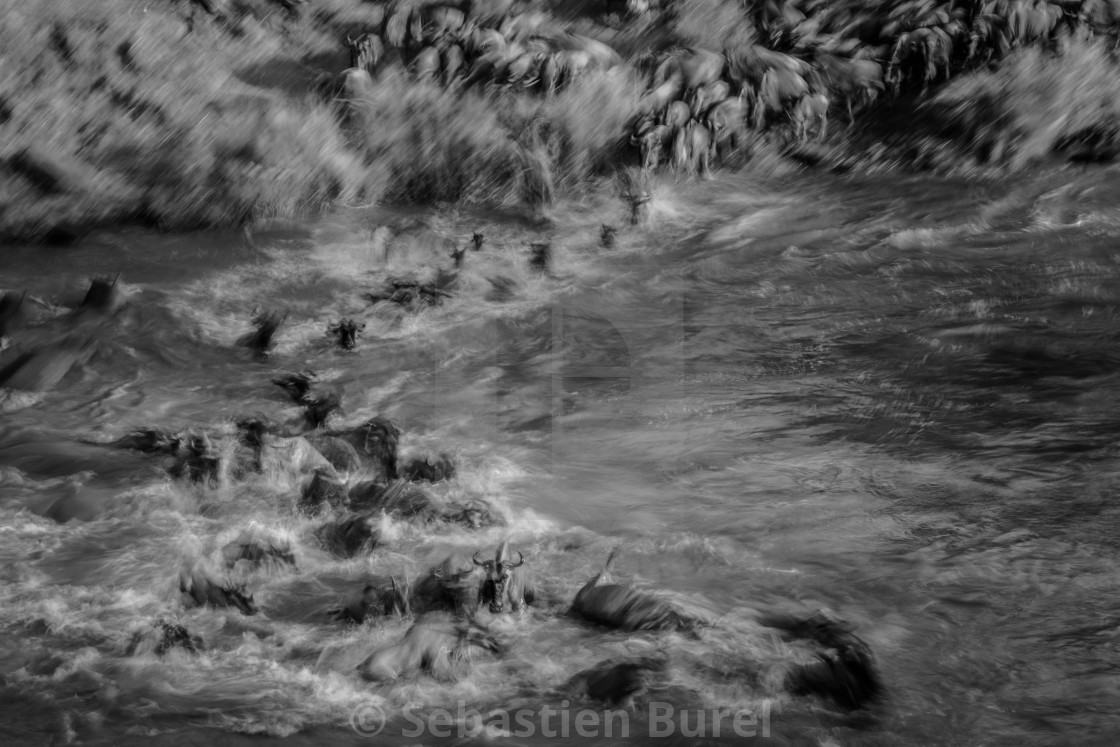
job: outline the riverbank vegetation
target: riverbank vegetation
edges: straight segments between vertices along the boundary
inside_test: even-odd
[[[693,108],[690,136],[706,128],[712,140],[733,146],[740,157],[715,159],[721,167],[759,169],[788,158],[844,168],[1021,169],[1057,151],[1077,160],[1109,160],[1120,146],[1120,112],[1116,52],[1120,3],[1109,0],[879,0],[639,0],[430,2],[426,0],[99,0],[96,4],[53,0],[0,0],[0,236],[65,240],[96,224],[137,221],[170,229],[242,224],[263,218],[300,216],[332,205],[383,201],[504,203],[546,214],[549,203],[638,165],[645,135],[675,99]],[[724,140],[726,123],[700,112],[690,81],[694,51],[703,48],[727,61],[712,90],[742,100],[742,137]],[[830,121],[819,143],[798,142],[798,120],[817,112],[802,97],[820,95]],[[666,169],[680,161],[680,135],[670,128],[659,130]],[[342,73],[354,63],[370,74]],[[664,88],[680,69],[681,85]]]

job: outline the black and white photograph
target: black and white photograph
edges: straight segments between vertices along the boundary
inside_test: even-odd
[[[0,0],[0,743],[17,747],[516,747],[660,745],[667,747],[1114,747],[1120,740],[1120,403],[1120,0]]]

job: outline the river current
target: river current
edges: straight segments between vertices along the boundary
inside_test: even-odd
[[[657,185],[647,222],[631,228],[621,199],[563,204],[545,229],[500,212],[347,209],[308,223],[247,233],[162,235],[136,230],[98,233],[69,248],[4,247],[0,289],[30,291],[32,322],[11,337],[25,348],[57,337],[93,275],[119,273],[129,303],[109,319],[82,322],[98,343],[94,354],[45,395],[0,389],[0,740],[7,744],[258,744],[261,735],[288,745],[649,743],[651,699],[679,710],[751,713],[760,745],[1109,745],[1120,731],[1120,467],[1115,443],[1120,411],[1120,173],[1064,170],[1006,182],[979,183],[920,177],[794,177],[765,183],[742,176]],[[459,464],[456,478],[427,489],[450,500],[487,499],[507,525],[477,530],[384,520],[387,544],[367,556],[342,560],[320,547],[312,532],[324,520],[295,513],[300,477],[283,470],[205,486],[176,481],[143,454],[98,446],[141,426],[213,428],[253,412],[296,430],[301,413],[269,379],[308,367],[342,392],[345,421],[386,415],[401,427],[403,456],[447,451]],[[418,575],[453,550],[492,550],[506,538],[550,595],[566,603],[617,546],[612,576],[671,592],[716,614],[719,624],[697,636],[612,633],[573,619],[562,604],[484,620],[509,646],[500,659],[480,659],[454,680],[417,676],[387,686],[365,682],[353,669],[371,650],[400,638],[410,622],[390,618],[347,628],[324,613],[369,573]],[[481,712],[600,707],[565,695],[564,682],[598,661],[660,650],[670,652],[669,686],[627,710],[629,733],[549,736],[490,725],[480,734],[417,733],[405,716],[465,705]],[[765,610],[812,611],[823,608],[850,622],[875,653],[887,695],[866,713],[846,714],[824,701],[790,696],[778,684],[791,659],[810,655],[754,622]],[[250,580],[261,614],[183,605],[178,571],[247,530],[282,536],[295,548],[298,572],[257,572]],[[487,235],[481,252],[468,251],[451,299],[415,314],[362,297],[389,276],[450,269],[449,247],[467,245],[474,229]],[[204,640],[201,652],[128,653],[131,637],[158,618],[178,622]],[[256,306],[289,310],[266,361],[238,346]],[[355,352],[336,349],[325,328],[345,315],[367,324]],[[371,706],[389,717],[378,737],[363,737],[352,725],[354,710]],[[673,729],[664,744],[741,744],[724,734]],[[551,275],[530,268],[527,243],[551,240]],[[620,227],[614,248],[599,245],[604,221]]]

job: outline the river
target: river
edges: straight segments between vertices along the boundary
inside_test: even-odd
[[[671,655],[668,687],[655,699],[681,709],[750,712],[766,730],[747,743],[803,745],[1111,745],[1120,728],[1120,510],[1116,437],[1120,423],[1120,173],[1057,170],[990,184],[932,178],[800,176],[764,181],[743,175],[657,185],[647,224],[630,228],[622,201],[603,197],[559,206],[547,230],[498,211],[410,211],[355,207],[303,224],[245,233],[161,235],[139,230],[98,232],[72,248],[5,247],[0,285],[45,299],[12,342],[29,346],[56,336],[93,274],[120,273],[129,303],[111,319],[88,322],[97,352],[45,395],[0,391],[0,738],[7,744],[258,744],[260,734],[282,744],[645,744],[653,718],[641,699],[628,716],[631,734],[555,737],[491,728],[479,735],[415,733],[405,716],[463,703],[479,711],[594,707],[565,697],[562,683],[598,660],[666,648]],[[501,509],[508,527],[426,529],[387,520],[388,546],[345,561],[320,548],[311,532],[322,520],[295,514],[296,477],[273,473],[207,487],[173,480],[142,455],[79,442],[113,440],[136,426],[214,427],[251,412],[295,428],[300,412],[269,379],[308,367],[341,391],[347,421],[383,414],[401,426],[403,454],[452,453],[460,474],[430,491],[454,500],[485,497]],[[365,683],[353,668],[370,650],[402,636],[408,621],[390,620],[344,629],[322,613],[368,572],[418,574],[452,550],[492,549],[507,538],[554,597],[568,600],[618,547],[612,575],[680,594],[720,615],[717,627],[698,636],[607,633],[572,619],[558,606],[487,620],[510,649],[453,682],[418,676],[390,686]],[[854,716],[776,686],[791,657],[806,655],[754,622],[760,611],[824,609],[850,621],[877,657],[887,697]],[[249,527],[290,539],[300,571],[253,576],[260,616],[181,605],[178,570]],[[465,245],[474,229],[486,232],[482,252],[468,252],[452,299],[417,314],[363,300],[386,276],[450,268],[446,240]],[[179,621],[206,643],[200,654],[128,655],[131,634],[158,618]],[[290,310],[271,356],[260,361],[236,345],[257,305]],[[337,350],[324,329],[345,315],[367,324],[356,352]],[[390,715],[386,729],[373,740],[355,732],[351,714],[365,706]],[[669,733],[664,744],[740,744],[726,733]],[[529,268],[526,244],[552,240],[551,277]],[[47,515],[77,495],[82,514],[62,524]],[[599,246],[602,222],[620,226],[615,247]],[[504,296],[489,281],[499,275],[514,281]]]

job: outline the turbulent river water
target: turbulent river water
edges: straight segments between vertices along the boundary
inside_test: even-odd
[[[129,303],[109,319],[80,322],[99,343],[93,355],[46,394],[0,391],[0,737],[6,744],[250,744],[265,735],[285,744],[459,743],[463,744],[646,743],[652,737],[649,703],[753,715],[758,744],[837,745],[1108,744],[1120,730],[1120,503],[1116,435],[1120,417],[1120,173],[1060,171],[991,185],[923,178],[793,178],[764,184],[744,177],[656,186],[648,222],[632,228],[618,199],[562,205],[546,230],[501,213],[347,209],[311,224],[246,234],[101,233],[72,248],[4,247],[0,284],[42,299],[12,342],[26,348],[60,335],[92,275],[120,272]],[[296,515],[299,477],[282,470],[205,486],[174,480],[149,456],[98,446],[140,426],[215,428],[239,415],[259,413],[295,429],[301,413],[269,379],[308,367],[343,392],[344,421],[387,415],[402,428],[402,455],[449,451],[460,465],[456,479],[429,488],[441,498],[490,500],[507,525],[479,530],[384,520],[387,545],[362,558],[339,559],[318,545],[312,531],[325,519]],[[371,573],[417,575],[455,550],[493,549],[506,538],[558,603],[518,615],[480,616],[509,646],[503,658],[479,660],[450,680],[418,675],[387,686],[365,682],[354,668],[371,650],[400,638],[410,622],[391,618],[343,628],[324,612]],[[551,736],[491,725],[481,734],[420,733],[406,716],[465,706],[481,711],[601,708],[565,694],[564,682],[596,661],[668,650],[668,684],[626,710],[629,733]],[[755,622],[766,611],[814,612],[822,607],[849,621],[874,652],[887,693],[872,709],[853,715],[779,687],[791,661],[813,655]],[[567,602],[617,546],[613,577],[662,589],[715,611],[718,625],[697,635],[619,633],[596,628],[566,615]],[[289,539],[299,572],[258,572],[249,579],[261,614],[185,606],[179,595],[178,572],[247,529]],[[446,240],[465,245],[474,229],[486,232],[482,251],[469,251],[450,300],[415,314],[362,298],[388,276],[450,268]],[[128,653],[131,637],[159,619],[181,623],[205,642],[201,652]],[[266,361],[237,345],[257,305],[291,311]],[[676,721],[666,744],[742,743],[744,738],[684,724]],[[356,352],[335,349],[324,328],[345,315],[367,324]],[[352,713],[378,708],[390,719],[376,739],[354,731]],[[552,241],[551,277],[529,268],[526,243]],[[621,227],[613,249],[598,244],[603,221]],[[514,282],[506,294],[490,282],[500,275]]]

